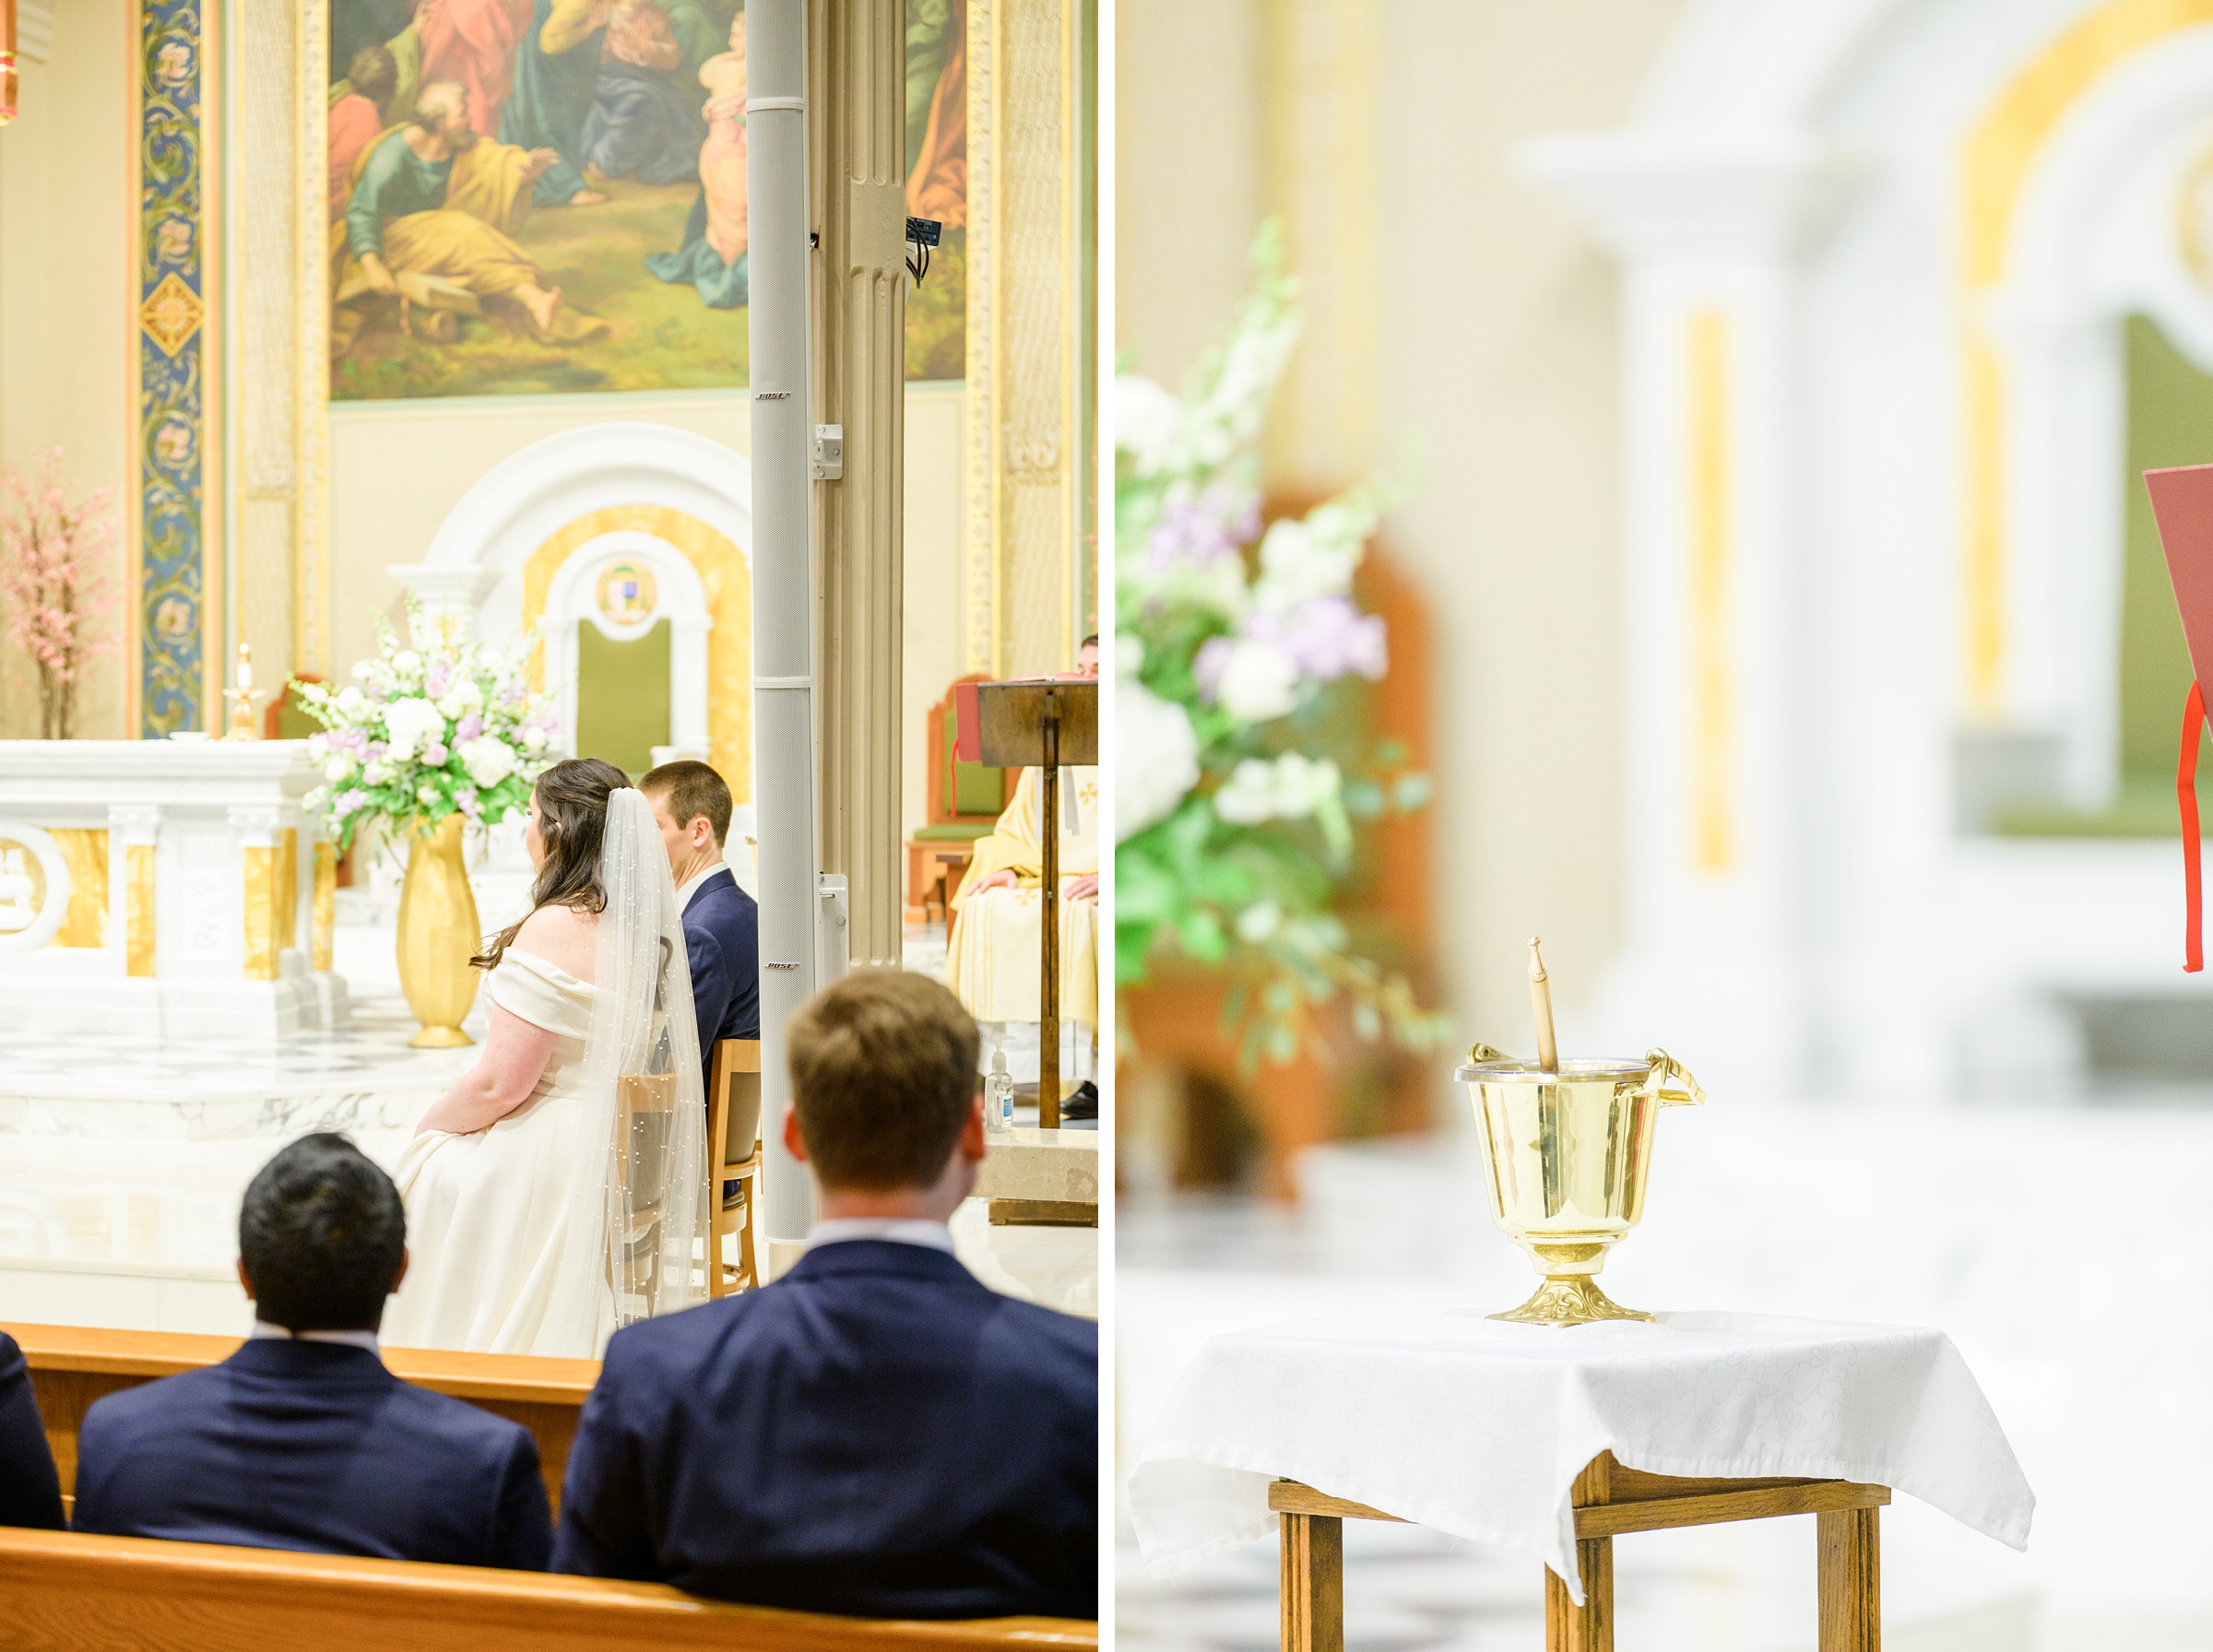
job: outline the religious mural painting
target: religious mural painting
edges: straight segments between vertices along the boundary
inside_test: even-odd
[[[744,16],[742,0],[331,0],[328,121],[333,400],[725,387],[748,382]]]
[[[907,214],[941,223],[941,236],[923,281],[907,295],[905,376],[909,380],[958,380],[965,377],[967,26],[965,0],[908,0],[905,100]]]

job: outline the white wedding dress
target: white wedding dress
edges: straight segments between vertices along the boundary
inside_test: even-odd
[[[564,1191],[575,1177],[588,1128],[585,1055],[596,988],[538,957],[510,948],[485,982],[491,1002],[525,1021],[556,1034],[553,1051],[528,1100],[486,1129],[465,1136],[433,1129],[412,1139],[394,1173],[407,1210],[410,1267],[398,1294],[387,1305],[380,1339],[395,1346],[589,1357],[594,1349],[543,1346],[553,1286],[566,1247],[569,1205]]]
[[[596,950],[597,984],[583,982],[543,959],[510,947],[486,982],[494,1005],[555,1035],[554,1048],[528,1099],[485,1129],[466,1135],[425,1130],[404,1150],[394,1174],[406,1208],[410,1264],[379,1332],[388,1345],[596,1359],[620,1326],[704,1301],[707,1200],[704,1095],[684,938],[668,859],[649,806],[634,788],[610,795],[599,875],[607,898]]]

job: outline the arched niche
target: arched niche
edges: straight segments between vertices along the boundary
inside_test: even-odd
[[[622,421],[580,427],[525,447],[486,474],[446,517],[422,563],[394,566],[391,572],[416,594],[473,608],[480,635],[499,639],[540,627],[539,682],[557,695],[571,738],[576,730],[575,670],[579,625],[591,625],[610,640],[637,636],[664,620],[670,623],[670,745],[706,749],[740,804],[751,802],[752,757],[750,467],[744,456],[709,438],[664,426]],[[656,592],[646,614],[627,624],[610,620],[599,600],[600,575],[624,559],[650,570]]]

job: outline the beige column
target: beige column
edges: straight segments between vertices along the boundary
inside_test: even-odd
[[[818,657],[822,866],[849,879],[851,962],[854,967],[899,965],[903,914],[901,778],[905,262],[904,8],[876,0],[811,0],[809,10],[809,130],[811,219],[821,242],[813,266],[813,401],[816,423],[843,427],[843,476],[816,482],[817,560],[822,642]]]
[[[251,644],[265,682],[275,690],[297,668],[295,593],[298,413],[298,149],[304,140],[297,104],[300,0],[237,0],[237,141],[238,183],[234,198],[243,255],[236,259],[238,352],[232,385],[239,401],[243,483],[238,523],[231,635]]]
[[[1093,595],[1076,588],[1084,537],[1093,531],[1087,408],[1092,328],[1085,305],[1088,194],[1085,88],[1089,68],[1086,8],[1071,0],[972,0],[969,15],[969,426],[971,480],[967,664],[1006,675],[1069,668]]]
[[[152,977],[156,973],[156,854],[161,811],[159,806],[110,806],[110,831],[124,851],[125,891],[124,919],[126,974],[133,977]]]

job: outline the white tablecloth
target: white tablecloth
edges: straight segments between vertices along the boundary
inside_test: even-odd
[[[2014,1548],[2026,1547],[2034,1498],[1986,1398],[1948,1338],[1936,1330],[1718,1313],[1663,1314],[1658,1323],[1610,1322],[1563,1329],[1498,1322],[1470,1312],[1431,1318],[1350,1318],[1292,1323],[1212,1339],[1172,1393],[1130,1480],[1130,1508],[1141,1546],[1158,1575],[1173,1574],[1276,1528],[1266,1486],[1280,1476],[1458,1536],[1527,1552],[1553,1568],[1580,1603],[1570,1497],[1574,1476],[1603,1449],[1630,1469],[1679,1476],[1841,1478],[1905,1491]]]

